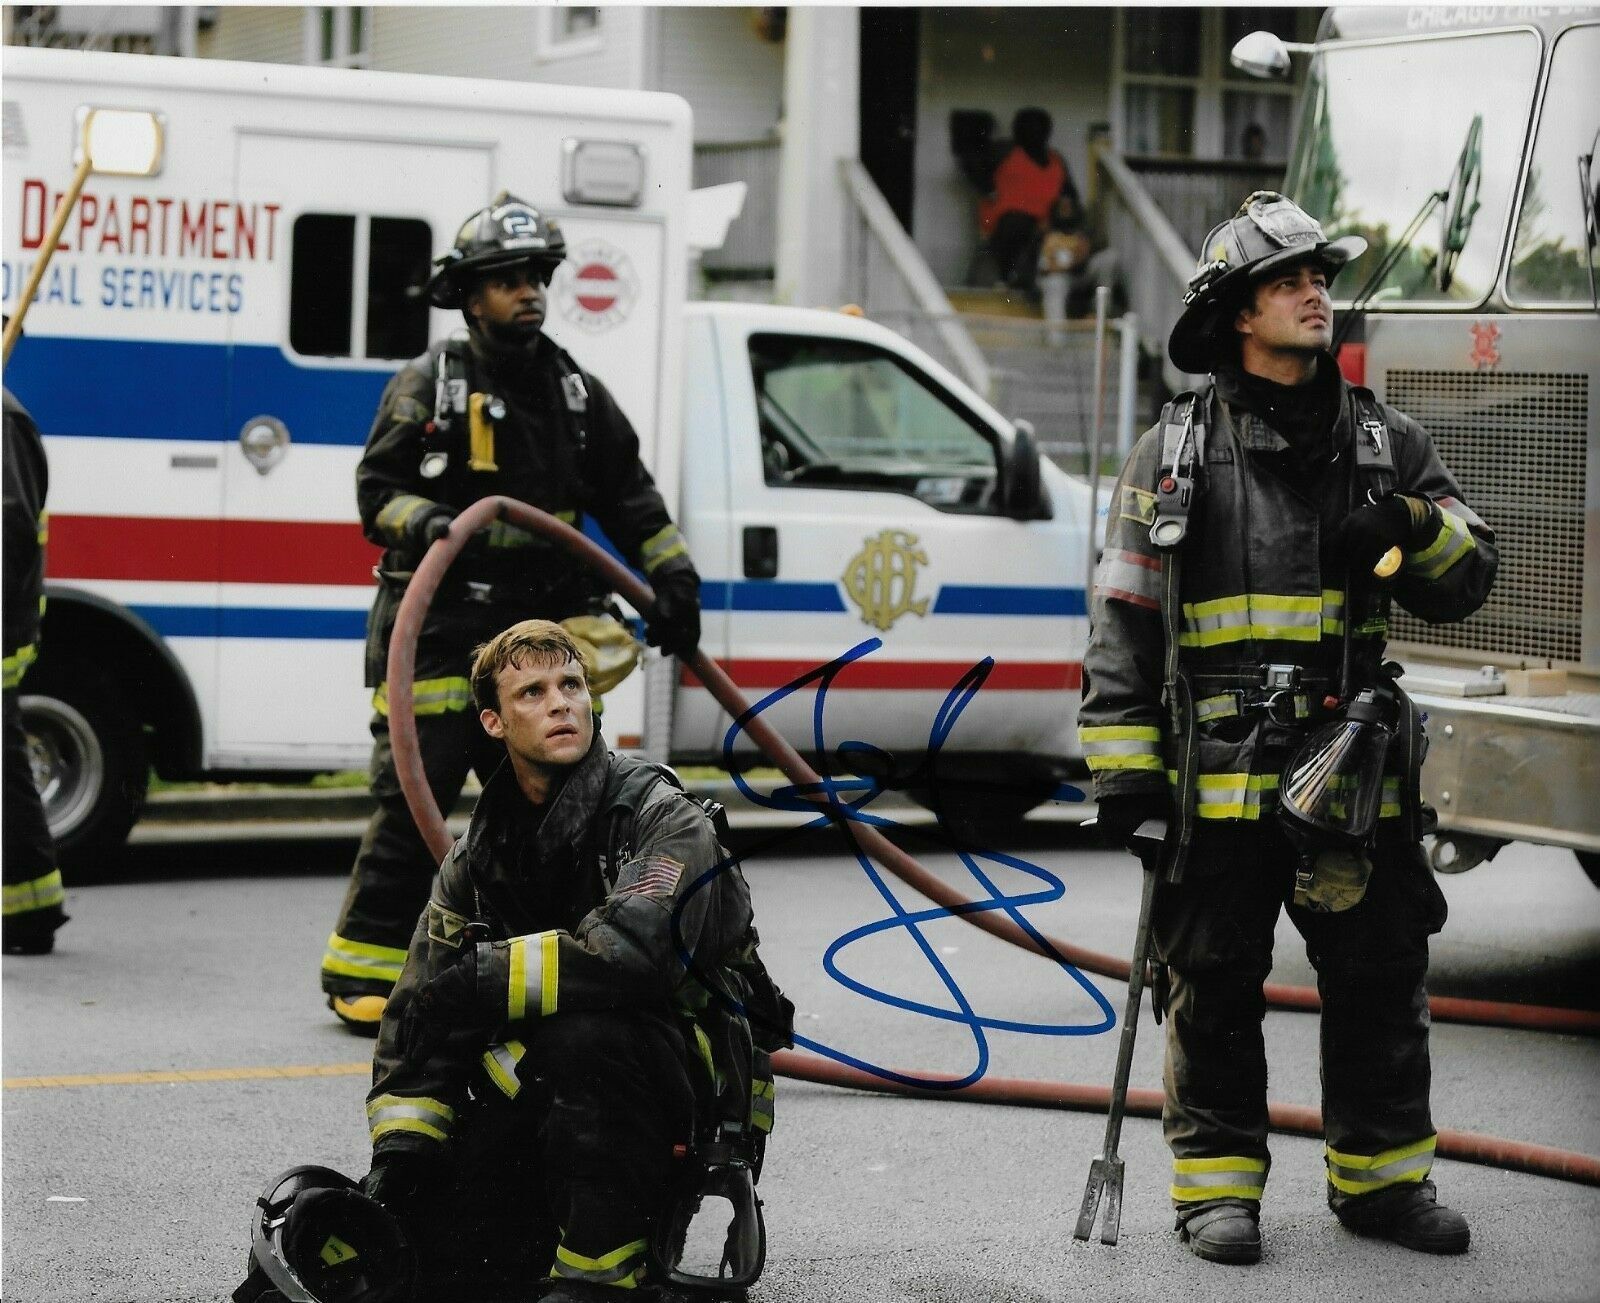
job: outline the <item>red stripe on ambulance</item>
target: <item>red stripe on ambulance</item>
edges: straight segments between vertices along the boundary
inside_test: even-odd
[[[380,549],[366,540],[358,525],[346,523],[68,515],[50,514],[46,574],[53,579],[78,579],[341,585],[370,589]]]

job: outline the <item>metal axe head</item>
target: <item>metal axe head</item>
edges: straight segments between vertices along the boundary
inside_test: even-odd
[[[1093,1158],[1074,1232],[1075,1239],[1086,1241],[1091,1238],[1102,1195],[1105,1195],[1105,1212],[1100,1241],[1108,1245],[1116,1245],[1119,1235],[1124,1171],[1124,1161],[1118,1157],[1102,1157]]]

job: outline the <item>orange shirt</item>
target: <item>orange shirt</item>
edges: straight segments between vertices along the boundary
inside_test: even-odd
[[[1066,184],[1067,168],[1058,151],[1051,150],[1047,164],[1043,168],[1036,164],[1020,146],[1014,146],[997,167],[994,178],[994,197],[979,200],[980,229],[987,235],[992,231],[1001,214],[1010,211],[1029,213],[1042,227],[1048,220],[1052,206]]]

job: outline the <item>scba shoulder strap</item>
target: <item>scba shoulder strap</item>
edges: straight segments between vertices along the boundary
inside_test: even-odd
[[[1166,553],[1177,548],[1186,536],[1196,488],[1196,466],[1203,466],[1206,431],[1204,420],[1208,395],[1191,391],[1178,395],[1163,407],[1159,422],[1162,433],[1162,447],[1154,488],[1156,498],[1155,515],[1150,532],[1151,544]]]
[[[1355,470],[1365,489],[1369,501],[1393,491],[1398,481],[1391,434],[1379,403],[1371,390],[1364,387],[1351,387],[1354,422]]]

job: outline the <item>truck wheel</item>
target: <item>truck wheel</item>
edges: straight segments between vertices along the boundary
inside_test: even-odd
[[[1600,888],[1600,853],[1595,852],[1575,851],[1577,859],[1589,878],[1596,886]]]
[[[67,866],[95,869],[104,855],[122,846],[144,803],[148,780],[148,753],[142,729],[135,720],[117,708],[118,695],[110,684],[88,676],[31,674],[19,702],[35,786],[39,790],[59,861]]]

